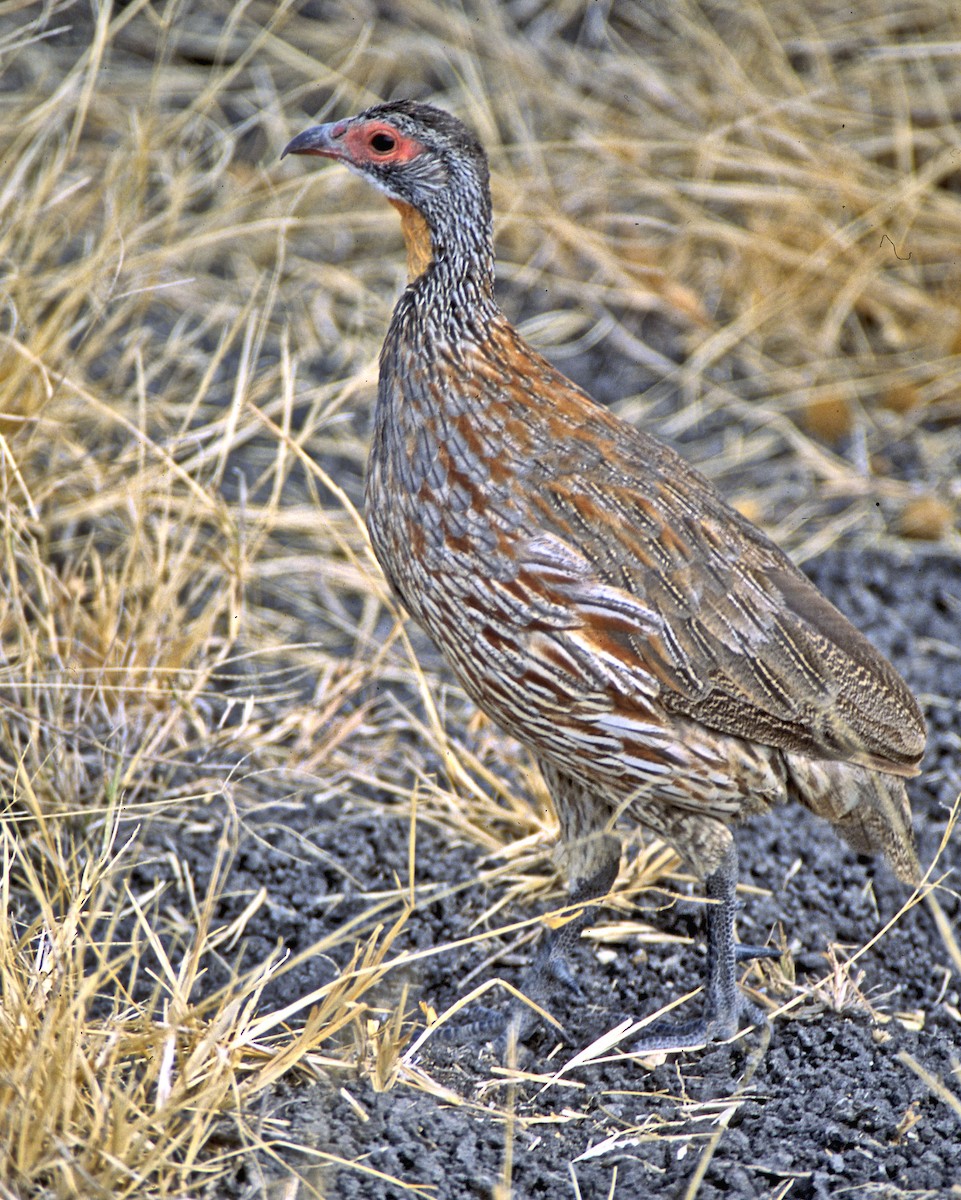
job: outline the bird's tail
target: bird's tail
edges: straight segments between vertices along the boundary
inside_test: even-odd
[[[899,879],[908,884],[916,884],[921,876],[911,822],[911,813],[904,781],[901,777],[844,762],[809,759],[799,755],[787,754],[788,784],[792,795],[817,815],[830,820],[846,840],[859,853],[884,853]]]

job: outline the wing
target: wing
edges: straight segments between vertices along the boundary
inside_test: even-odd
[[[523,585],[553,603],[572,607],[577,626],[565,635],[606,668],[615,691],[624,694],[630,682],[665,708],[717,731],[814,757],[854,762],[900,775],[914,775],[926,741],[923,720],[915,700],[892,666],[761,531],[726,504],[708,481],[665,445],[625,425],[573,392],[582,409],[579,431],[590,448],[589,472],[580,468],[576,439],[564,438],[564,450],[544,458],[534,492],[538,532],[518,548]],[[599,464],[595,452],[600,439],[606,450]]]
[[[557,656],[556,670],[570,682],[569,704],[633,720],[632,705],[688,717],[706,728],[811,757],[853,762],[903,776],[916,774],[926,733],[918,706],[897,672],[761,531],[724,502],[710,483],[670,448],[607,412],[532,350],[506,322],[500,321],[459,365],[470,384],[445,436],[450,447],[459,436],[457,461],[464,480],[485,480],[479,510],[496,515],[495,541],[504,543],[497,565],[504,581],[490,580],[484,604],[500,591],[519,608],[505,644],[522,632],[528,643],[515,664],[518,677],[542,656]],[[479,681],[474,691],[490,709],[496,706]],[[465,580],[476,572],[478,555],[468,556]],[[552,621],[530,620],[540,610],[553,613]],[[495,571],[486,545],[482,555],[487,572]],[[461,674],[469,680],[472,665],[465,660]],[[458,547],[448,534],[445,548]]]

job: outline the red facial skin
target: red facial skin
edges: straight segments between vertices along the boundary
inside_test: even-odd
[[[424,151],[424,146],[417,140],[406,136],[388,122],[374,120],[357,123],[345,121],[313,127],[293,139],[284,150],[284,156],[289,153],[328,157],[359,167],[369,164],[385,164],[409,162]]]

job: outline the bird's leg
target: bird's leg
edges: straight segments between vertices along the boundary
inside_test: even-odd
[[[718,1040],[724,1040],[737,1032],[740,1017],[746,1000],[736,983],[735,972],[738,950],[735,941],[735,928],[737,907],[736,890],[738,867],[736,847],[732,839],[731,845],[718,868],[705,879],[705,889],[708,900],[713,901],[706,908],[707,976],[705,1019],[711,1035]]]
[[[559,823],[569,882],[568,891],[572,912],[548,933],[521,984],[521,991],[534,1003],[546,1008],[556,981],[583,998],[583,993],[573,977],[567,957],[583,930],[593,920],[595,909],[592,903],[605,895],[616,880],[620,857],[620,839],[608,829],[611,813],[609,807],[581,782],[545,759],[539,759],[539,767],[552,799]],[[535,1022],[535,1012],[529,1005],[518,1002],[510,1007],[505,1029],[520,1040]]]
[[[590,873],[574,875],[569,888],[569,902],[574,911],[559,925],[549,931],[522,982],[520,989],[528,999],[545,1009],[553,991],[552,984],[556,981],[583,1000],[585,995],[570,969],[568,955],[583,931],[594,919],[598,907],[593,902],[607,894],[619,873],[620,841],[615,835],[598,832],[588,835],[588,845],[578,847],[577,860],[590,864]],[[515,1002],[510,1008],[496,1044],[499,1053],[505,1050],[510,1038],[520,1042],[535,1023],[536,1013],[527,1003]]]
[[[600,830],[579,836],[573,844],[565,839],[572,875],[569,891],[569,907],[573,910],[559,924],[548,932],[534,960],[525,973],[519,990],[536,1005],[547,1009],[556,981],[583,999],[584,994],[571,972],[567,956],[583,931],[594,919],[597,907],[593,902],[607,894],[616,879],[620,856],[620,839],[614,835]],[[537,1019],[535,1010],[527,1003],[515,1001],[504,1011],[480,1009],[469,1023],[451,1032],[459,1038],[493,1040],[498,1054],[503,1054],[510,1039],[523,1040]]]
[[[633,1049],[638,1053],[702,1045],[707,1042],[727,1040],[737,1032],[743,1020],[762,1025],[767,1020],[761,1011],[746,997],[736,983],[735,963],[759,957],[778,957],[779,952],[771,948],[740,944],[735,941],[736,891],[738,864],[736,845],[732,842],[718,866],[705,880],[706,895],[711,902],[706,908],[707,970],[705,1009],[703,1018],[687,1022],[658,1022],[648,1028]]]
[[[590,874],[574,879],[569,889],[569,907],[573,910],[561,923],[549,932],[527,974],[522,989],[526,995],[539,1002],[549,994],[551,980],[558,981],[581,998],[585,995],[571,972],[568,960],[569,952],[576,944],[583,930],[591,924],[597,912],[595,901],[607,894],[615,881],[619,869],[620,842],[615,836],[601,833],[590,836],[597,842],[592,855],[594,868]]]

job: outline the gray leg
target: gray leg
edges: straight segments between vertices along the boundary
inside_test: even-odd
[[[620,857],[620,839],[608,831],[609,808],[575,780],[546,762],[540,762],[541,770],[551,794],[561,827],[561,837],[567,861],[570,904],[585,906],[547,935],[521,986],[524,995],[547,1009],[554,980],[583,998],[583,994],[570,969],[568,955],[583,930],[595,919],[596,907],[592,902],[606,895],[617,877]],[[535,1015],[528,1005],[515,1005],[509,1017],[509,1027],[519,1040],[533,1024]]]
[[[735,940],[735,922],[737,907],[735,892],[738,876],[737,847],[732,843],[720,865],[705,881],[706,896],[712,903],[706,906],[707,971],[704,1017],[688,1022],[659,1022],[649,1027],[633,1049],[639,1053],[701,1045],[707,1042],[727,1040],[737,1032],[743,1020],[756,1024],[764,1024],[766,1019],[758,1008],[750,1002],[736,984],[735,963],[758,957],[777,957],[779,953],[775,949],[738,944]]]
[[[582,931],[593,921],[596,909],[592,902],[602,897],[609,891],[617,876],[620,856],[620,839],[606,829],[611,810],[574,780],[548,763],[541,762],[541,770],[551,794],[561,827],[561,838],[567,861],[570,905],[582,907],[555,929],[548,932],[531,966],[525,973],[519,989],[534,1003],[548,1010],[558,982],[579,995],[583,994],[570,969],[567,957]],[[515,1001],[504,1013],[482,1008],[467,1025],[458,1027],[459,1037],[494,1039],[497,1052],[502,1055],[510,1036],[520,1041],[536,1022],[536,1013],[529,1005]]]
[[[584,993],[571,972],[568,956],[580,937],[582,931],[593,922],[598,908],[592,902],[607,894],[616,879],[619,867],[620,843],[615,837],[597,834],[601,844],[595,852],[597,856],[597,868],[592,875],[578,879],[569,889],[570,904],[584,906],[557,928],[548,933],[531,967],[526,974],[520,989],[530,998],[543,1007],[551,992],[551,982],[556,980],[583,999]],[[522,1019],[516,1030],[519,1038],[530,1027],[534,1013],[527,1005],[521,1005],[518,1012]]]
[[[606,842],[609,853],[613,843],[613,851],[593,875],[578,881],[569,891],[570,904],[584,906],[557,928],[547,932],[534,960],[525,972],[519,990],[538,1006],[549,1011],[555,981],[584,999],[584,993],[571,971],[567,956],[583,931],[593,920],[598,907],[590,902],[608,893],[618,873],[620,850],[619,840],[608,836]],[[472,1019],[450,1033],[459,1039],[494,1041],[497,1054],[502,1058],[511,1039],[520,1043],[537,1022],[537,1013],[528,1004],[515,1000],[504,1011],[482,1007],[476,1010]]]

